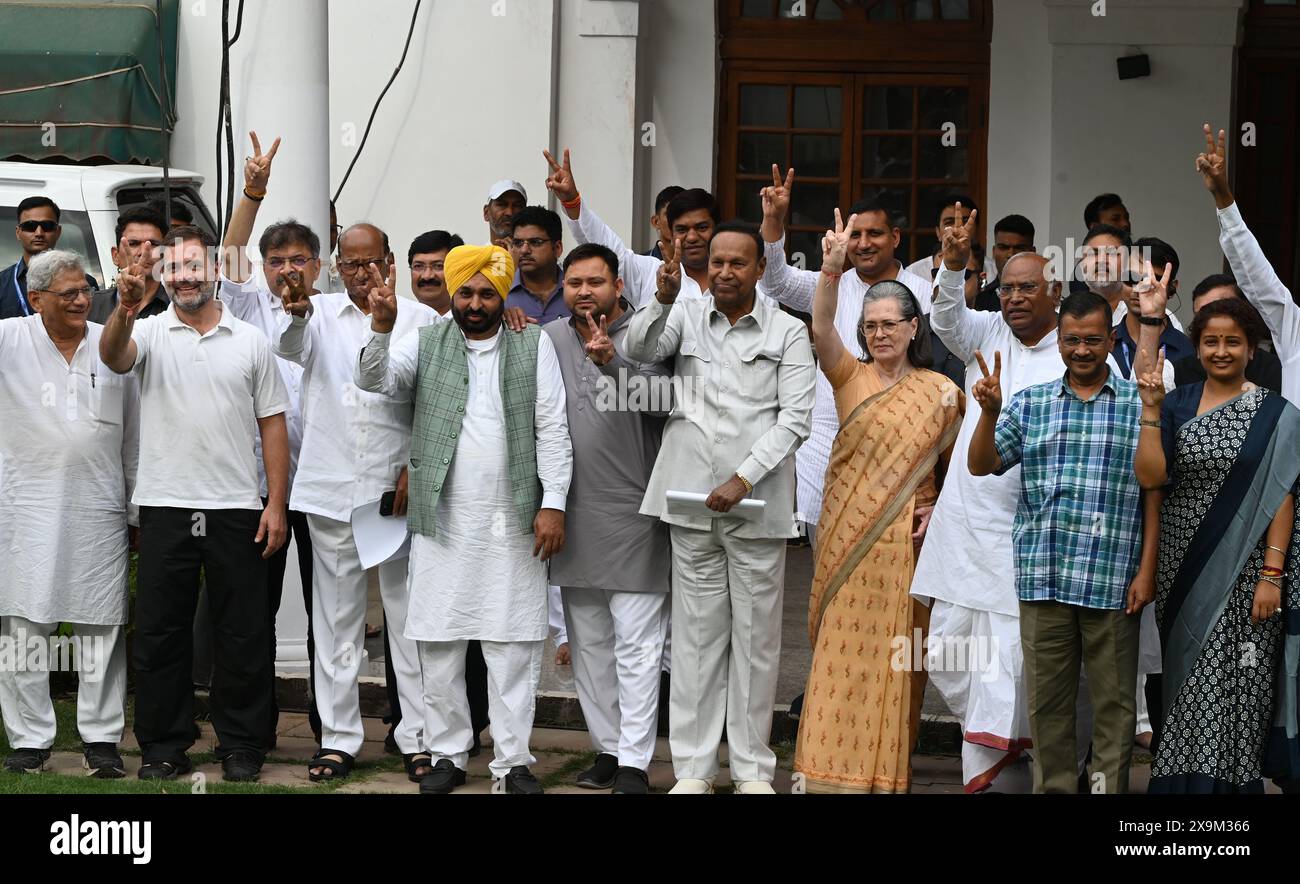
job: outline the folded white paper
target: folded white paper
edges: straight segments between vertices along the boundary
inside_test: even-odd
[[[409,555],[410,542],[406,516],[383,516],[379,514],[380,500],[355,508],[351,517],[354,539],[358,552],[361,566],[367,569]]]
[[[709,495],[701,493],[670,490],[666,492],[667,508],[669,514],[705,518],[735,517],[751,521],[761,520],[765,511],[765,500],[743,499],[728,513],[720,513],[709,508],[705,503]]]

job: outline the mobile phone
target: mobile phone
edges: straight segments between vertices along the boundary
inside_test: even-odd
[[[396,491],[394,490],[385,493],[381,498],[379,512],[381,516],[393,516],[394,512]]]

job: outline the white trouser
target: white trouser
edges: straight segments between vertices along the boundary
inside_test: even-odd
[[[6,686],[0,689],[0,709],[10,745],[15,748],[50,749],[56,737],[56,715],[49,689],[49,672],[71,664],[78,672],[77,722],[79,734],[85,743],[120,743],[125,723],[126,673],[125,644],[121,625],[73,625],[74,638],[50,638],[58,625],[34,623],[19,617],[5,616],[0,634],[13,653],[0,675]]]
[[[732,782],[774,780],[776,757],[768,745],[776,693],[780,650],[786,541],[782,539],[740,539],[731,534],[739,520],[715,519],[713,529],[705,532],[672,525],[673,565],[672,617],[674,624],[670,702],[670,745],[677,779],[714,779],[718,770],[718,751],[725,719]]]
[[[536,760],[529,752],[544,641],[522,642],[500,642],[480,641],[487,671],[490,730],[495,756],[489,765],[492,775],[501,779],[515,766],[531,766]],[[465,770],[473,738],[465,681],[466,640],[442,642],[418,642],[424,685],[424,716],[427,747],[435,764],[442,759],[449,759],[458,769]]]
[[[312,622],[315,646],[315,700],[322,726],[322,747],[356,755],[364,741],[359,695],[359,679],[364,647],[367,600],[367,575],[360,562],[350,524],[308,513],[313,559],[313,605]],[[406,558],[378,566],[381,596],[388,627],[388,641],[402,716],[393,736],[403,755],[423,751],[422,683],[416,642],[404,637],[408,602]]]
[[[617,757],[619,765],[647,771],[655,748],[661,663],[668,616],[669,596],[665,593],[642,593],[566,587],[562,590],[576,689],[594,749]]]

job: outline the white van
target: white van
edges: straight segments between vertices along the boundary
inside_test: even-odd
[[[115,244],[115,226],[120,211],[153,200],[161,201],[164,193],[162,169],[135,165],[82,166],[16,162],[0,162],[0,269],[12,266],[22,255],[16,235],[7,233],[16,227],[16,208],[23,199],[32,196],[47,196],[59,206],[63,228],[58,248],[77,252],[87,259],[86,270],[103,287],[111,286],[117,273],[111,258],[111,249]],[[215,235],[215,225],[200,196],[203,178],[195,173],[171,168],[169,175],[172,201],[191,214],[196,225]]]

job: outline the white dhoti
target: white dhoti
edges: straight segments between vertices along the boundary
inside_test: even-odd
[[[126,673],[125,647],[122,626],[73,624],[73,637],[53,637],[58,623],[34,623],[18,616],[5,616],[0,631],[0,639],[5,646],[0,652],[0,677],[7,685],[0,689],[0,709],[10,745],[14,748],[50,749],[56,737],[56,715],[48,686],[51,670],[75,669],[78,674],[77,720],[79,733],[84,743],[120,743],[125,723]]]
[[[729,530],[737,520],[715,519],[711,532],[675,526],[671,527],[673,566],[672,618],[674,623],[670,712],[670,742],[676,778],[713,780],[719,770],[718,752],[725,720],[732,782],[773,781],[777,760],[769,745],[779,666],[786,545],[785,539],[741,539]]]
[[[367,571],[362,568],[350,524],[309,513],[307,518],[312,541],[313,569],[313,624],[315,647],[315,700],[322,727],[322,747],[356,755],[364,741],[359,692],[359,679],[365,640],[365,618],[368,599]],[[417,643],[405,637],[408,603],[407,574],[408,560],[404,558],[378,566],[381,596],[389,630],[388,643],[402,718],[393,735],[402,754],[423,752],[423,692]]]
[[[930,682],[938,690],[949,709],[962,723],[964,737],[962,747],[963,782],[968,793],[986,789],[1031,746],[1018,617],[964,607],[937,599],[932,604],[929,629],[927,664]],[[997,782],[1000,790],[1029,792],[1031,782]],[[1015,773],[1023,779],[1024,770]]]
[[[617,757],[619,765],[646,770],[653,755],[656,737],[660,676],[669,607],[669,594],[566,587],[562,590],[565,618],[568,627],[576,688],[593,747],[598,752]]]

